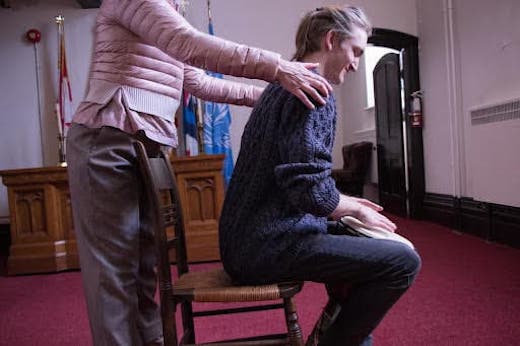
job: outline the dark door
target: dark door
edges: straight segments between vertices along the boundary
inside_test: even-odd
[[[378,174],[380,203],[387,211],[406,216],[406,194],[405,165],[403,145],[403,135],[400,74],[399,54],[390,53],[381,58],[373,71],[377,140]]]

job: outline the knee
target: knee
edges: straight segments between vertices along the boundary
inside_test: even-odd
[[[408,249],[407,250],[404,263],[405,263],[405,270],[408,274],[414,278],[416,277],[419,272],[421,268],[422,262],[420,256],[416,250]]]
[[[393,264],[394,269],[393,272],[393,280],[398,286],[403,287],[409,287],[412,285],[420,270],[422,262],[420,257],[416,250],[415,250],[403,245],[400,248]]]

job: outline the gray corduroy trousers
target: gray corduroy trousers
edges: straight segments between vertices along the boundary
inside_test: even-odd
[[[133,145],[136,138],[114,128],[106,127],[92,129],[74,123],[68,134],[67,149],[67,157],[69,180],[75,232],[77,239],[83,283],[93,341],[96,346],[130,345],[135,346],[142,345],[161,336],[162,332],[159,312],[154,296],[156,283],[154,269],[155,259],[148,204],[143,189]]]

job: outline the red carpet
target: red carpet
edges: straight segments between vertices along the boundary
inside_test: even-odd
[[[423,269],[415,284],[389,314],[375,332],[375,345],[381,346],[434,345],[459,346],[520,345],[520,251],[504,246],[489,243],[471,236],[457,234],[444,227],[427,222],[413,221],[394,217],[400,228],[399,232],[414,242],[423,259]],[[0,345],[18,346],[35,345],[78,346],[91,344],[79,272],[68,272],[58,274],[11,277],[0,277]],[[262,332],[261,328],[280,329],[282,315],[273,316],[273,312],[257,314],[244,314],[215,319],[198,320],[204,325],[197,331],[201,341],[224,335],[231,337],[241,335],[242,330]],[[316,318],[325,301],[325,292],[320,285],[308,283],[298,297],[297,304],[304,334],[309,333]]]

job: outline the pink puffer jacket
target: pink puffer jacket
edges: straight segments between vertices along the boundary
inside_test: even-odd
[[[190,65],[229,75],[260,79],[270,82],[275,80],[280,58],[278,54],[237,44],[197,31],[177,12],[168,0],[103,0],[96,23],[94,52],[91,67],[88,92],[84,102],[80,106],[73,121],[90,127],[113,126],[130,133],[142,130],[152,139],[167,145],[176,145],[176,133],[173,122],[173,117],[179,105],[183,88],[201,99],[252,106],[261,92],[260,88],[244,84],[212,78]]]

